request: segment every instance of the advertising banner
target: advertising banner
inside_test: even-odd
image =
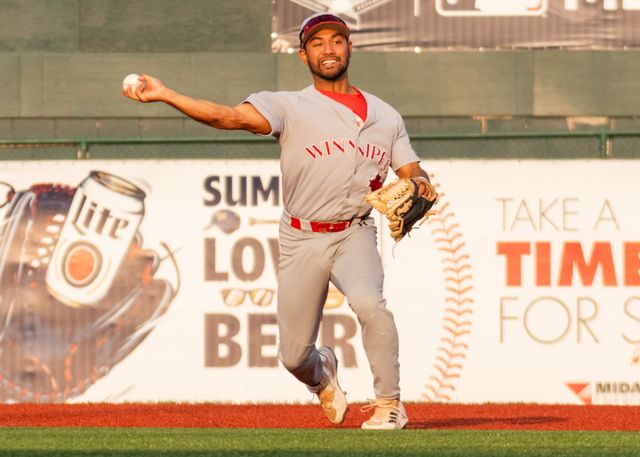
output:
[[[274,0],[273,4],[272,45],[273,52],[295,52],[299,46],[298,33],[300,25],[304,18],[314,13],[327,12],[340,15],[349,25],[353,32],[352,39],[355,48],[376,51],[417,51],[434,48],[455,49],[510,49],[521,48],[620,49],[640,47],[640,0],[343,0]]]
[[[276,298],[277,294],[278,224],[282,210],[279,162],[271,160],[231,161],[214,160],[136,161],[77,161],[3,162],[0,171],[0,402],[168,401],[265,402],[309,402],[312,396],[277,360]],[[385,222],[377,215],[380,250],[385,269],[385,294],[399,330],[402,396],[406,401],[640,404],[640,220],[637,215],[640,161],[454,161],[425,162],[441,195],[436,213],[397,245],[390,237]],[[345,296],[331,284],[318,343],[333,346],[340,361],[340,379],[352,402],[373,397],[372,380],[356,319]]]

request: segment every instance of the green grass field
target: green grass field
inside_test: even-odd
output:
[[[406,430],[399,432],[366,432],[359,430],[303,429],[192,429],[126,428],[0,428],[0,457],[53,456],[120,456],[125,457],[158,456],[298,456],[353,456],[357,457],[382,456],[466,456],[571,457],[640,456],[640,432],[545,432],[523,431],[454,431]]]

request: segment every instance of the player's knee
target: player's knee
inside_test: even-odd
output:
[[[347,298],[351,306],[358,317],[361,320],[369,318],[374,318],[381,312],[386,312],[386,302],[380,291],[363,288],[361,289],[356,289],[347,294]]]

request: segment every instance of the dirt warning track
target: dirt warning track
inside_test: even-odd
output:
[[[319,405],[291,405],[271,404],[247,405],[162,403],[158,404],[92,404],[24,404],[0,405],[0,426],[39,427],[167,427],[192,428],[358,428],[370,413],[361,413],[359,404],[351,405],[344,423],[339,426],[333,426],[326,421]],[[534,430],[571,430],[640,431],[640,406],[492,404],[488,405],[472,405],[409,403],[405,405],[410,421],[407,428],[413,429]]]

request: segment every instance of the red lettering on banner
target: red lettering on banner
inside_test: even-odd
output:
[[[543,286],[547,286],[551,285],[551,246],[549,242],[536,242],[536,255],[537,259],[536,266],[536,285]]]
[[[555,285],[564,287],[573,286],[577,283],[584,286],[593,286],[597,273],[600,272],[603,286],[618,286],[618,272],[610,242],[594,242],[589,257],[585,256],[585,249],[580,242],[572,241],[562,242],[562,250],[557,267],[558,276]],[[522,241],[514,242],[497,242],[496,254],[505,258],[505,282],[507,286],[516,287],[522,286],[523,280],[523,267],[527,257],[533,253],[533,269],[535,286],[551,286],[553,282],[552,273],[552,259],[551,242],[543,241],[534,242]],[[624,242],[623,247],[623,261],[620,267],[623,273],[620,279],[624,286],[640,286],[640,242]]]
[[[497,247],[497,255],[505,255],[506,267],[506,282],[507,286],[521,286],[522,268],[522,256],[530,254],[530,247],[528,242],[498,242]]]
[[[625,285],[632,286],[636,286],[640,285],[640,242],[629,242],[624,244],[625,258],[625,265],[624,269],[625,273]]]
[[[590,263],[586,262],[580,243],[576,242],[566,242],[564,247],[558,284],[560,286],[571,286],[574,269],[576,268],[582,280],[582,285],[592,285],[595,274],[599,266],[602,266],[603,281],[606,286],[616,286],[615,270],[610,243],[606,242],[598,242],[594,245]]]

